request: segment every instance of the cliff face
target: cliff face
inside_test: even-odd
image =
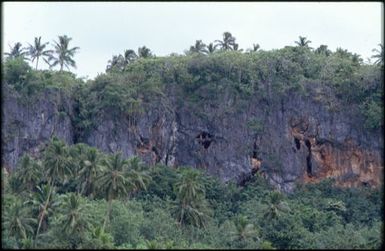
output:
[[[133,122],[130,118],[113,116],[106,110],[99,113],[96,125],[90,132],[84,142],[107,152],[121,151],[125,157],[138,155],[146,162],[150,164],[160,163],[172,166],[190,166],[207,170],[209,174],[219,177],[222,181],[233,180],[242,181],[255,172],[261,172],[273,185],[288,192],[294,187],[295,182],[316,182],[327,177],[334,177],[342,186],[377,186],[382,183],[383,161],[383,135],[381,131],[370,132],[362,128],[363,119],[355,116],[354,107],[330,107],[315,100],[312,86],[307,95],[294,92],[276,98],[271,95],[261,99],[240,100],[229,91],[224,91],[214,103],[195,104],[191,102],[179,102],[172,88],[167,91],[168,105],[161,105],[155,101],[145,107],[143,114]],[[11,90],[6,90],[3,102],[3,162],[5,166],[14,167],[19,157],[25,152],[37,153],[39,148],[54,134],[69,144],[74,142],[73,128],[71,124],[72,108],[72,101],[58,91],[47,91],[30,104],[22,103]],[[243,103],[235,107],[234,103]]]
[[[56,136],[69,144],[73,144],[73,130],[70,117],[73,116],[72,107],[72,100],[64,94],[56,90],[51,90],[47,89],[42,93],[30,100],[25,99],[6,85],[3,85],[2,116],[2,165],[9,170],[15,167],[20,157],[25,153],[29,153],[33,155],[38,155],[44,145],[52,136]]]

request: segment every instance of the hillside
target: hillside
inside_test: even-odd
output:
[[[27,79],[21,82],[13,74],[25,76],[24,72],[13,73],[11,62],[6,68],[3,123],[3,163],[12,169],[24,152],[37,152],[48,139],[55,135],[70,144],[83,142],[109,153],[121,151],[124,157],[139,155],[148,165],[159,163],[171,166],[189,166],[202,169],[224,181],[233,180],[240,182],[256,171],[263,173],[274,186],[290,191],[296,181],[311,182],[332,176],[343,186],[378,186],[381,182],[383,166],[383,117],[382,110],[383,84],[380,66],[361,64],[352,60],[351,54],[342,50],[329,56],[299,47],[287,47],[274,51],[260,51],[252,53],[225,52],[208,55],[193,54],[188,56],[180,56],[140,59],[129,65],[124,69],[114,68],[92,80],[85,83],[69,73],[56,73],[23,69],[18,71],[28,71]]]
[[[139,58],[124,65],[110,63],[105,73],[86,81],[67,71],[34,70],[22,58],[9,59],[3,64],[2,103],[2,248],[101,249],[243,249],[348,249],[353,248],[376,249],[382,246],[383,222],[383,64],[364,64],[354,54],[341,49],[333,52],[288,46],[279,50],[246,52],[236,51],[220,51],[206,55],[198,52],[172,56]]]

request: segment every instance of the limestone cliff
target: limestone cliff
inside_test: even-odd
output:
[[[215,98],[215,103],[208,98],[202,103],[187,102],[172,84],[167,87],[162,102],[156,99],[146,104],[142,113],[133,121],[127,116],[117,116],[106,110],[98,111],[94,126],[82,141],[106,152],[122,151],[125,158],[136,154],[149,164],[160,163],[171,166],[190,166],[202,169],[224,181],[233,180],[241,182],[255,172],[259,172],[278,188],[287,191],[291,191],[296,182],[316,182],[327,177],[334,177],[341,186],[377,186],[383,182],[383,133],[380,129],[368,130],[363,127],[363,117],[356,114],[357,106],[328,105],[317,99],[317,87],[320,83],[303,83],[307,92],[289,91],[278,97],[270,93],[263,97],[253,97],[243,100],[233,94],[230,88],[225,88]],[[75,116],[73,106],[74,101],[66,94],[58,90],[47,90],[29,101],[21,99],[16,92],[4,86],[3,103],[2,139],[3,163],[6,167],[15,167],[18,159],[25,151],[36,155],[51,136],[55,135],[70,144],[79,141],[75,136],[71,119]]]

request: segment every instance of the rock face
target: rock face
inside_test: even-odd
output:
[[[271,97],[244,101],[241,106],[234,108],[235,98],[230,95],[222,95],[216,105],[208,102],[203,105],[179,102],[174,99],[175,94],[169,91],[169,104],[165,106],[154,103],[146,107],[144,113],[133,122],[128,117],[114,117],[107,111],[101,111],[97,125],[86,137],[85,142],[106,152],[122,151],[125,158],[136,154],[149,164],[160,163],[171,166],[181,166],[185,165],[206,170],[209,174],[219,177],[222,181],[235,180],[240,182],[255,172],[261,172],[273,185],[288,192],[293,189],[295,182],[316,182],[327,177],[334,177],[342,186],[377,186],[382,183],[383,161],[383,131],[370,132],[363,129],[363,119],[354,115],[353,108],[340,107],[336,109],[320,103],[309,96],[297,93],[289,93],[278,99]],[[56,135],[68,143],[74,142],[71,124],[71,102],[60,93],[47,91],[31,105],[24,105],[11,93],[4,94],[3,125],[3,153],[3,163],[13,167],[23,152],[34,152],[39,144],[48,140],[52,135]],[[59,115],[59,109],[64,109],[67,113]]]
[[[3,85],[2,122],[2,165],[10,170],[15,167],[19,158],[26,152],[37,155],[46,142],[54,135],[63,140],[68,144],[73,144],[73,130],[70,117],[73,116],[72,111],[72,102],[70,98],[56,90],[47,89],[41,94],[37,96],[32,100],[28,100],[24,99],[14,91],[10,89],[7,85]]]

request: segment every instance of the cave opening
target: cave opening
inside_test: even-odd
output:
[[[308,177],[312,177],[312,170],[311,153],[311,144],[309,140],[305,140],[305,144],[308,149],[308,154],[306,158],[307,166],[306,172],[307,172]]]
[[[204,131],[200,133],[195,137],[197,138],[199,143],[206,149],[208,149],[212,142],[213,135],[212,135],[209,133]]]
[[[300,140],[296,138],[294,138],[294,142],[296,146],[297,150],[300,150]]]
[[[155,162],[158,163],[159,162],[161,158],[160,157],[159,152],[157,148],[158,147],[152,146],[151,150],[152,150],[156,157],[155,158]]]

